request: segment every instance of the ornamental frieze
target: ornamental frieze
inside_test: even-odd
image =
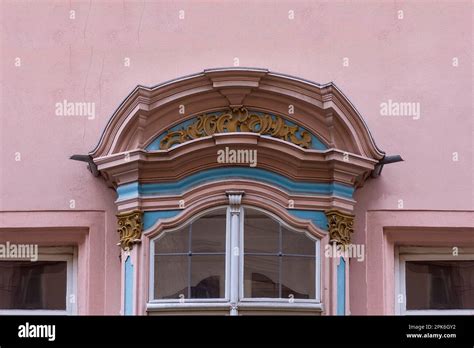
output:
[[[299,126],[291,124],[279,116],[263,113],[250,112],[245,108],[239,108],[241,109],[229,111],[219,115],[211,114],[205,114],[198,116],[194,122],[185,128],[184,127],[180,130],[170,131],[161,139],[159,148],[163,150],[169,149],[174,145],[184,143],[191,140],[219,133],[236,132],[252,132],[273,137],[290,142],[303,148],[311,148],[311,144],[312,138],[309,132],[302,130]]]

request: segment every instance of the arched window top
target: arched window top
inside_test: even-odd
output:
[[[245,156],[250,157],[250,151],[258,151],[258,162],[252,163],[255,167],[278,173],[297,181],[328,182],[332,181],[358,188],[372,174],[379,175],[384,153],[378,149],[363,119],[351,103],[333,83],[323,85],[262,69],[244,68],[225,69],[212,69],[152,87],[138,86],[122,103],[109,121],[96,148],[88,156],[78,156],[82,161],[87,157],[93,172],[102,175],[110,185],[115,187],[139,180],[143,182],[172,182],[206,169],[224,167],[223,161],[217,160],[216,151],[222,151],[231,146],[248,151]]]
[[[143,188],[147,185],[163,184],[178,189],[177,195],[184,196],[199,186],[216,183],[223,189],[224,180],[247,180],[252,187],[260,186],[260,190],[267,190],[263,185],[276,175],[283,176],[287,185],[281,189],[271,184],[274,197],[285,206],[299,199],[294,194],[303,194],[320,209],[340,208],[350,213],[354,204],[352,193],[370,177],[378,177],[384,164],[401,160],[396,158],[384,158],[385,154],[378,149],[363,119],[351,103],[333,83],[319,84],[298,78],[255,68],[224,68],[208,70],[151,87],[137,86],[118,108],[108,122],[96,148],[87,155],[76,155],[71,158],[87,162],[94,175],[101,175],[110,187],[114,187],[120,195],[117,204],[120,211],[143,210],[143,204],[163,207],[155,200],[163,198],[158,194],[150,197]],[[231,171],[225,178],[212,176],[218,171]],[[181,198],[175,197],[175,204],[168,209],[174,209]],[[294,205],[308,207],[307,201]],[[199,182],[188,184],[198,176]],[[241,176],[242,169],[249,173]],[[310,185],[310,189],[299,190]],[[258,180],[263,175],[266,180]],[[328,196],[338,196],[334,200]]]
[[[203,72],[174,80],[152,87],[137,86],[121,104],[109,121],[97,146],[90,154],[94,158],[106,156],[116,153],[143,148],[143,144],[149,144],[154,138],[182,121],[188,115],[196,115],[225,108],[236,109],[243,107],[285,116],[286,119],[299,125],[318,138],[330,148],[338,149],[376,160],[383,158],[384,153],[378,149],[363,119],[351,103],[333,83],[319,84],[291,76],[271,72],[265,69],[247,68],[225,68],[223,69],[210,69]]]

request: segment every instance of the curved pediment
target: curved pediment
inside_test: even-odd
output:
[[[283,132],[279,129],[272,128],[268,130],[287,140],[291,139],[291,129],[284,129],[296,125],[319,142],[321,147],[332,148],[378,161],[384,157],[384,153],[377,148],[363,119],[345,96],[331,83],[322,85],[286,75],[271,72],[265,69],[227,68],[229,69],[212,69],[161,84],[151,88],[138,85],[123,102],[109,121],[97,146],[90,154],[94,159],[137,149],[144,149],[158,137],[185,122],[196,119],[200,116],[225,110],[230,113],[241,110],[252,110],[255,114],[272,115],[273,122],[277,116],[283,120]]]
[[[139,86],[126,98],[109,121],[96,148],[87,156],[77,156],[76,159],[91,161],[96,174],[100,173],[109,186],[116,188],[118,196],[116,203],[121,211],[133,209],[151,209],[157,204],[168,204],[192,200],[189,195],[197,189],[210,185],[220,188],[219,197],[226,194],[220,184],[244,185],[248,191],[255,187],[265,190],[266,185],[281,193],[279,203],[282,207],[286,198],[299,208],[312,206],[327,209],[337,208],[350,213],[354,203],[353,193],[371,174],[380,173],[384,153],[377,148],[363,120],[349,101],[332,83],[323,85],[261,69],[209,69],[201,73],[174,80],[151,88]]]

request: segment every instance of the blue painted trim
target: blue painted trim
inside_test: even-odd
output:
[[[118,186],[116,190],[118,196],[118,200],[125,199],[122,197],[126,197],[127,199],[132,198],[138,198],[140,190],[140,186],[138,182],[136,180],[135,182],[129,183],[122,185]]]
[[[322,229],[327,231],[328,229],[328,223],[327,218],[324,212],[320,211],[301,210],[291,209],[287,209],[288,212],[298,218],[312,220],[313,224]]]
[[[125,282],[124,296],[125,300],[124,307],[124,315],[133,315],[133,283],[134,271],[134,267],[131,262],[131,258],[132,257],[128,256],[125,262],[125,277],[124,284]]]
[[[301,210],[291,209],[286,209],[289,213],[298,218],[310,220],[317,226],[322,229],[328,231],[327,218],[323,211],[318,211]],[[165,211],[148,211],[144,212],[143,221],[143,230],[146,230],[152,227],[159,219],[163,219],[177,216],[182,210],[167,210]]]
[[[141,184],[134,182],[117,187],[118,201],[142,196],[161,195],[179,195],[186,191],[203,183],[221,180],[242,178],[243,179],[251,179],[265,182],[281,188],[290,193],[312,195],[333,195],[351,199],[355,188],[350,186],[337,183],[313,183],[293,181],[282,175],[258,168],[242,167],[222,167],[202,171],[184,178],[176,182],[156,183]]]
[[[346,287],[345,276],[345,261],[341,256],[339,265],[337,267],[337,315],[345,315],[345,291]]]
[[[177,215],[182,211],[180,210],[167,210],[165,211],[148,211],[144,212],[143,223],[143,230],[146,230],[153,226],[159,219],[161,219],[173,217]]]
[[[153,140],[146,148],[147,151],[154,151],[159,150],[160,143],[164,136],[171,132],[185,129],[195,121],[197,117],[193,118],[185,121],[174,126],[168,130],[162,133]],[[321,150],[326,150],[327,146],[316,136],[305,129],[299,125],[295,123],[283,118],[286,125],[293,126],[297,125],[300,129],[295,135],[301,140],[301,132],[305,131],[310,134],[312,139],[311,146],[312,149]],[[266,114],[270,115],[274,120],[276,115],[249,110],[251,112],[255,114],[262,115]],[[214,115],[218,116],[224,113],[222,112],[211,112],[206,115]]]

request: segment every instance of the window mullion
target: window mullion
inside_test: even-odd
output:
[[[230,262],[230,302],[231,306],[230,315],[238,315],[237,307],[239,299],[239,283],[240,256],[242,251],[240,249],[240,231],[242,210],[241,205],[241,199],[244,192],[228,192],[230,211],[230,245],[231,249]]]
[[[239,293],[238,289],[239,281],[239,261],[240,257],[239,238],[240,213],[235,212],[231,212],[231,268],[230,301],[233,307],[238,303],[238,299]],[[237,310],[232,310],[231,315],[233,314],[236,315]]]
[[[278,285],[279,293],[279,298],[282,298],[282,259],[283,255],[282,244],[282,231],[281,224],[279,224],[279,252],[278,256],[279,264],[278,268],[279,274],[279,278],[278,282],[279,286]]]
[[[191,277],[192,267],[192,224],[193,226],[192,222],[189,227],[189,232],[188,239],[189,237],[188,244],[188,297],[190,300],[191,296],[192,276]]]

